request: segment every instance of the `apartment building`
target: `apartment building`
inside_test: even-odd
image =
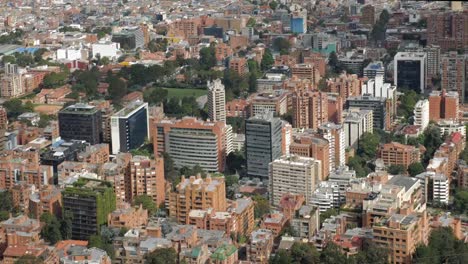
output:
[[[262,264],[267,264],[271,253],[273,249],[273,241],[274,237],[271,231],[263,229],[258,229],[251,233],[250,237],[250,241],[247,247],[247,259],[252,262]]]
[[[189,216],[190,210],[206,210],[210,208],[216,211],[223,212],[227,210],[225,185],[223,177],[214,177],[208,176],[203,180],[200,175],[196,176],[190,176],[190,178],[182,177],[181,182],[176,186],[176,190],[169,194],[169,215],[177,219],[179,223],[187,223]]]
[[[323,92],[317,91],[301,91],[293,92],[292,99],[292,109],[293,121],[292,125],[296,128],[309,128],[316,129],[324,123],[328,121],[328,101],[327,94]]]
[[[359,144],[359,140],[364,133],[373,133],[373,111],[369,110],[364,110],[352,108],[344,112],[345,119],[344,117],[343,127],[345,135],[345,146],[348,147],[357,148],[358,144]]]
[[[12,98],[17,97],[24,94],[24,88],[22,75],[18,65],[14,64],[7,63],[5,66],[5,72],[1,79],[1,87],[0,92],[1,97],[8,98]]]
[[[340,95],[344,100],[351,96],[356,96],[361,95],[361,89],[363,82],[356,74],[347,74],[343,73],[337,77],[332,79],[327,80],[327,91],[333,93]]]
[[[315,65],[315,64],[308,63],[305,63],[301,64],[296,64],[291,67],[291,71],[292,77],[295,77],[301,79],[306,79],[310,80],[314,84],[318,84],[320,80],[323,77],[321,77],[319,69]]]
[[[164,160],[160,157],[156,157],[155,159],[151,159],[145,156],[134,156],[130,162],[130,169],[127,176],[126,174],[126,187],[127,199],[132,202],[135,197],[142,195],[147,195],[151,197],[156,205],[159,206],[163,204],[165,200],[165,189],[164,166]]]
[[[430,120],[437,122],[442,119],[452,120],[457,121],[459,117],[459,96],[458,92],[452,91],[447,92],[445,89],[441,91],[433,91],[429,96],[429,116]]]
[[[287,156],[283,156],[270,163],[269,170],[270,177],[269,178],[270,200],[273,205],[279,205],[282,196],[289,193],[296,194],[303,194],[305,198],[306,204],[308,204],[313,192],[318,184],[322,179],[321,161],[315,159],[306,157],[302,157],[294,155]]]
[[[439,204],[449,204],[450,193],[449,195],[450,187],[449,179],[445,174],[437,173],[432,171],[428,171],[422,173],[415,176],[415,178],[419,179],[421,186],[423,186],[423,195],[426,202],[436,205]]]
[[[274,91],[255,94],[249,97],[250,106],[250,110],[249,112],[251,116],[255,116],[264,114],[267,112],[271,112],[278,116],[286,114],[288,110],[288,105],[290,94],[287,90],[276,90]]]
[[[405,145],[397,142],[390,142],[392,143],[382,144],[379,149],[379,158],[381,158],[386,166],[395,165],[401,165],[406,168],[413,163],[420,162],[424,150],[423,146],[422,148],[409,145]]]
[[[366,95],[366,96],[349,97],[346,103],[346,108],[358,108],[364,110],[371,110],[373,113],[373,125],[374,129],[387,129],[389,125],[390,121],[390,115],[387,111],[387,99],[382,97],[375,97]]]
[[[142,227],[146,226],[148,222],[148,210],[144,209],[140,203],[140,207],[131,207],[129,206],[125,208],[115,210],[108,215],[107,223],[109,227],[125,228],[130,229]]]
[[[289,152],[290,154],[305,157],[310,157],[321,161],[322,176],[321,180],[325,180],[328,176],[332,167],[330,163],[330,146],[328,141],[317,134],[309,134],[303,133],[295,136],[292,142],[289,147],[290,151]]]
[[[212,82],[208,82],[208,102],[207,100],[208,106],[208,115],[211,121],[215,122],[219,121],[226,122],[226,107],[225,88],[220,79],[217,79]]]
[[[164,119],[156,123],[156,132],[153,138],[154,153],[168,152],[174,161],[175,168],[180,168],[186,166],[191,168],[197,165],[201,166],[204,171],[212,173],[217,172],[224,171],[225,160],[229,143],[229,127],[222,121],[214,122],[203,121],[192,117],[185,117],[180,120],[170,119]]]
[[[343,126],[338,124],[330,123],[326,123],[319,127],[318,131],[320,135],[324,138],[329,141],[330,155],[330,160],[331,168],[334,169],[345,164],[345,147],[346,149],[345,132]]]
[[[424,100],[420,100],[415,104],[413,112],[414,114],[414,125],[419,126],[422,131],[426,129],[429,124],[430,118],[430,105],[429,100],[425,99]]]
[[[465,68],[466,66],[466,59],[465,55],[458,55],[458,52],[452,51],[442,57],[440,65],[441,73],[441,89],[448,91],[454,91],[458,93],[459,97],[460,104],[464,104],[465,99],[468,95],[465,94],[466,72]]]
[[[28,211],[29,215],[35,219],[40,219],[40,216],[44,213],[49,213],[56,216],[58,218],[62,216],[62,195],[60,189],[50,185],[42,187],[38,192],[32,193],[29,198],[29,207]]]
[[[244,76],[248,74],[249,70],[247,60],[246,58],[234,57],[229,60],[229,69],[234,71],[235,72],[240,76]]]

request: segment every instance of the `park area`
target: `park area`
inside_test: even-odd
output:
[[[176,98],[181,99],[184,97],[190,97],[192,96],[196,98],[207,94],[207,91],[204,89],[183,88],[182,88],[162,88],[168,91],[167,97],[168,99],[172,98]]]

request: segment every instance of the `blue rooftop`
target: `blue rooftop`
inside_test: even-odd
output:
[[[17,49],[14,51],[20,53],[24,53],[26,52],[32,54],[34,54],[38,49],[39,51],[39,48],[31,47],[24,48],[22,47]]]

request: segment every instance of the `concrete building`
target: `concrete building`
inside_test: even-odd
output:
[[[363,72],[363,76],[368,78],[369,79],[374,79],[378,76],[383,76],[385,80],[385,68],[382,61],[376,61],[370,63],[364,68]]]
[[[22,75],[18,66],[19,65],[7,63],[5,66],[5,71],[1,79],[1,84],[0,93],[1,97],[8,98],[12,98],[17,97],[24,94],[24,89],[23,84]]]
[[[158,157],[151,159],[145,156],[134,156],[130,162],[130,169],[125,177],[126,178],[125,182],[127,202],[131,202],[136,197],[142,195],[147,195],[152,198],[154,203],[158,206],[162,205],[165,200],[165,191],[164,162],[162,158]]]
[[[330,160],[331,168],[334,169],[345,164],[345,152],[346,148],[345,133],[343,126],[341,125],[330,123],[326,123],[319,127],[318,131],[320,135],[324,138],[329,141],[330,156]]]
[[[80,104],[71,105],[61,110],[58,115],[60,137],[65,140],[84,140],[93,145],[101,142],[102,130],[101,115],[101,111],[95,107],[90,105],[79,103]]]
[[[321,180],[325,180],[328,176],[331,169],[333,169],[330,163],[330,148],[328,140],[325,139],[320,136],[321,135],[309,133],[302,133],[304,134],[295,135],[292,142],[290,146],[290,154],[299,156],[304,157],[310,157],[318,160],[321,162],[322,176]]]
[[[413,163],[420,162],[421,160],[422,153],[421,149],[414,146],[409,145],[405,145],[397,142],[392,142],[390,143],[384,144],[380,146],[379,151],[378,157],[383,160],[383,161],[386,166],[395,165],[400,165],[407,169],[409,165]]]
[[[88,240],[91,235],[99,234],[101,225],[107,224],[107,215],[116,209],[116,197],[113,189],[111,183],[92,179],[81,178],[72,185],[67,187],[62,193],[63,201],[63,208],[64,212],[69,212],[73,215],[72,220],[72,239]]]
[[[148,210],[144,209],[140,203],[140,207],[131,207],[129,206],[125,208],[119,209],[114,211],[108,215],[108,221],[107,223],[109,227],[124,228],[130,229],[137,228],[146,227],[148,220]]]
[[[273,249],[273,242],[274,236],[270,230],[263,229],[259,229],[251,233],[250,237],[250,241],[247,247],[247,257],[248,261],[255,263],[263,264],[267,264],[271,253]]]
[[[324,123],[328,121],[328,101],[327,94],[323,92],[319,91],[303,91],[293,92],[292,99],[292,124],[294,128],[307,128],[316,129]]]
[[[49,213],[58,217],[62,217],[62,197],[60,189],[54,187],[50,185],[42,188],[37,192],[32,193],[29,198],[29,202],[28,211],[30,216],[36,219],[40,219],[41,215],[44,213]]]
[[[186,223],[189,219],[189,214],[191,210],[206,210],[210,208],[216,211],[223,212],[227,209],[225,185],[224,178],[222,177],[212,177],[208,175],[207,178],[203,179],[199,176],[190,176],[190,178],[182,177],[181,182],[176,186],[176,190],[169,194],[169,216],[176,218],[179,223]]]
[[[226,122],[226,107],[225,88],[220,79],[217,79],[212,82],[208,82],[208,102],[207,100],[208,108],[208,115],[211,121],[215,122],[219,121]]]
[[[289,193],[296,194],[303,194],[307,205],[308,204],[315,188],[322,178],[321,162],[312,158],[302,157],[294,155],[284,156],[271,162],[269,166],[270,201],[274,205],[279,205],[282,196]]]
[[[351,96],[357,96],[361,95],[361,88],[363,84],[362,80],[358,76],[357,74],[341,74],[340,76],[332,79],[327,80],[327,90],[332,93],[336,93],[344,99],[346,99]]]
[[[428,171],[422,173],[415,176],[420,182],[421,186],[423,186],[423,195],[426,202],[436,205],[441,204],[448,204],[450,197],[450,186],[449,179],[445,174],[437,173],[432,171]]]
[[[296,64],[291,67],[291,69],[292,77],[296,77],[300,79],[306,79],[311,80],[314,84],[318,84],[321,78],[319,69],[314,64],[308,63],[304,63],[302,64]]]
[[[465,12],[456,12],[447,11],[443,12],[439,12],[431,14],[431,18],[427,22],[427,45],[437,45],[441,47],[441,51],[445,52],[451,49],[456,50],[463,50],[468,44],[467,32],[467,28],[468,14]]]
[[[234,57],[236,58],[231,58],[229,61],[229,69],[234,71],[240,76],[245,76],[249,71],[247,60],[246,58]]]
[[[278,116],[286,114],[288,110],[289,98],[290,93],[285,90],[277,90],[270,92],[266,92],[252,95],[250,98],[250,116],[262,115],[266,112],[271,112]]]
[[[148,104],[140,101],[134,101],[113,115],[111,117],[111,130],[112,152],[114,154],[121,152],[128,152],[131,150],[141,147],[149,137],[149,121]]]
[[[447,92],[444,90],[440,91],[433,91],[429,96],[429,119],[433,121],[437,122],[442,119],[448,120],[457,121],[459,117],[459,95],[456,91]]]
[[[354,97],[349,97],[346,103],[346,108],[350,109],[351,108],[358,108],[364,110],[370,110],[374,113],[372,115],[373,117],[373,125],[374,129],[387,129],[390,122],[389,117],[387,111],[387,106],[386,99],[382,97],[362,96],[358,96]]]
[[[464,137],[466,137],[466,128],[465,124],[451,120],[441,120],[436,124],[440,129],[441,135],[447,134],[449,135],[453,133],[458,132]]]
[[[278,118],[274,118],[272,113],[270,112],[263,115],[255,116],[247,120],[245,128],[246,134],[246,145],[247,171],[248,176],[264,179],[268,179],[269,175],[268,168],[268,164],[281,156],[282,150],[282,121]]]
[[[318,232],[320,226],[320,222],[319,211],[317,207],[306,205],[302,205],[295,215],[290,221],[290,223],[293,228],[297,233],[297,236],[301,238],[310,240],[314,234]]]
[[[369,4],[364,6],[361,9],[361,17],[359,21],[361,24],[365,24],[373,26],[375,24],[376,18],[376,11],[374,6]]]
[[[191,168],[197,165],[201,166],[205,172],[220,172],[224,171],[225,162],[228,146],[233,145],[229,142],[229,127],[223,122],[205,122],[192,117],[185,117],[181,120],[169,119],[164,119],[156,124],[156,132],[153,138],[155,153],[168,152],[174,161],[175,168],[180,168],[184,166]]]
[[[414,112],[414,125],[419,126],[423,132],[426,129],[429,124],[430,118],[430,105],[429,100],[425,99],[421,100],[419,100],[414,107],[413,114]]]
[[[348,72],[362,76],[363,72],[364,64],[363,66],[364,62],[365,59],[363,54],[356,51],[357,50],[353,50],[351,51],[347,51],[346,54],[339,56],[338,59],[339,61]]]
[[[427,54],[423,52],[399,52],[395,55],[394,62],[394,83],[399,89],[406,88],[414,90],[418,92],[424,93],[427,85]]]
[[[442,57],[440,66],[441,78],[441,89],[448,91],[454,91],[458,93],[459,97],[460,103],[464,103],[466,99],[464,98],[468,96],[465,92],[466,88],[466,69],[465,71],[466,63],[466,59],[465,55],[458,55],[458,52],[452,51]]]
[[[345,118],[343,123],[343,127],[345,136],[345,147],[351,147],[355,148],[358,146],[360,137],[365,133],[373,133],[373,111],[369,110],[353,109],[349,109],[351,110],[345,112]]]
[[[430,80],[434,77],[435,77],[439,76],[440,68],[441,56],[440,47],[435,45],[428,45],[423,49],[427,54],[427,75],[428,73],[427,79]]]
[[[296,4],[292,4],[289,9],[291,12],[291,30],[293,33],[297,33],[301,34],[303,33],[307,33],[307,9],[302,7],[302,6]]]
[[[106,57],[110,59],[110,60],[114,60],[118,58],[118,52],[120,49],[120,44],[118,43],[101,41],[97,43],[94,43],[91,45],[93,57],[95,58],[99,56],[102,58]]]

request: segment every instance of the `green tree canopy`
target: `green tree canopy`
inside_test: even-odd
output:
[[[419,162],[417,162],[410,164],[408,167],[408,171],[409,175],[413,177],[419,174],[424,172],[425,170],[424,166]]]
[[[139,206],[141,204],[143,208],[148,210],[149,215],[151,215],[155,213],[157,209],[156,205],[152,198],[149,196],[145,194],[144,195],[140,195],[135,197],[133,201],[133,205]]]
[[[393,164],[388,167],[388,173],[391,173],[389,174],[395,175],[404,174],[406,170],[405,171],[405,167],[402,165],[393,165]]]
[[[176,264],[177,262],[177,255],[176,251],[172,248],[167,249],[161,248],[162,249],[157,249],[147,255],[145,263],[150,264]]]
[[[270,50],[270,49],[266,48],[261,61],[261,68],[263,71],[268,70],[271,68],[274,63],[274,59],[272,54]]]
[[[378,150],[378,147],[380,143],[380,139],[379,135],[374,133],[374,134],[366,132],[361,137],[359,141],[358,147],[358,151],[357,151],[360,156],[365,158],[367,159],[371,159],[375,158]]]
[[[108,91],[109,95],[113,102],[120,102],[123,97],[127,94],[127,85],[125,81],[115,76],[116,77],[111,77],[109,81],[109,86]]]
[[[153,87],[149,89],[147,89],[144,93],[144,100],[150,104],[151,105],[158,105],[166,100],[168,93],[167,89],[166,89],[159,87]]]
[[[261,218],[265,215],[271,212],[269,211],[271,210],[269,201],[264,197],[260,195],[256,195],[252,197],[255,204],[254,207],[254,212],[255,218]]]

